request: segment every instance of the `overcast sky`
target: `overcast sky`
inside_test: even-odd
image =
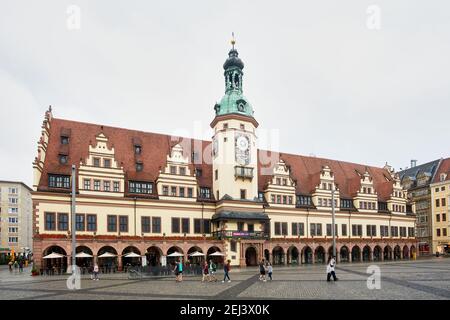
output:
[[[37,153],[37,143],[45,110],[52,104],[55,117],[168,134],[180,134],[210,140],[212,133],[208,126],[214,116],[214,105],[224,94],[223,65],[230,47],[231,31],[235,32],[239,55],[244,62],[244,93],[253,106],[263,141],[272,131],[279,139],[261,147],[287,152],[381,166],[387,161],[397,169],[410,166],[410,159],[417,159],[419,164],[450,155],[450,1],[436,1],[364,1],[260,1],[119,1],[115,5],[108,1],[0,1],[0,180],[20,180],[32,186],[32,162]],[[76,30],[76,16],[66,11],[71,4],[80,7],[80,28]]]

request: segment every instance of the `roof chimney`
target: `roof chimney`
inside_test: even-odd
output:
[[[411,160],[411,168],[416,167],[417,163],[417,160]]]

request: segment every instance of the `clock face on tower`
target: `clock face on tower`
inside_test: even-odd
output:
[[[240,164],[241,165],[248,165],[250,162],[250,139],[249,135],[240,133],[237,133],[235,137],[235,148],[236,162]]]

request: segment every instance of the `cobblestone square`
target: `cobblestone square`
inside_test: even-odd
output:
[[[83,276],[81,282],[81,290],[68,290],[66,284],[67,276],[45,276],[31,277],[29,268],[22,273],[10,273],[7,267],[2,266],[0,270],[0,299],[4,300],[51,299],[56,300],[79,299],[100,300],[111,299],[116,300],[131,299],[210,299],[215,300],[238,299],[367,299],[392,300],[401,299],[446,300],[450,299],[450,260],[442,257],[422,260],[378,263],[381,273],[381,288],[369,290],[367,286],[368,275],[367,270],[369,263],[339,264],[337,268],[338,282],[326,282],[325,265],[307,265],[296,267],[274,267],[274,281],[263,282],[258,280],[257,268],[234,269],[231,274],[232,283],[223,283],[219,280],[222,274],[218,274],[219,282],[202,283],[200,277],[192,276],[186,277],[182,283],[176,283],[173,277],[153,279],[147,278],[130,280],[125,273],[101,276],[99,281],[92,281],[89,276]]]

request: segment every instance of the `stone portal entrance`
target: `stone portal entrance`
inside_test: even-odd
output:
[[[257,252],[255,248],[253,247],[248,247],[245,252],[245,256],[246,266],[256,266],[257,264]]]

